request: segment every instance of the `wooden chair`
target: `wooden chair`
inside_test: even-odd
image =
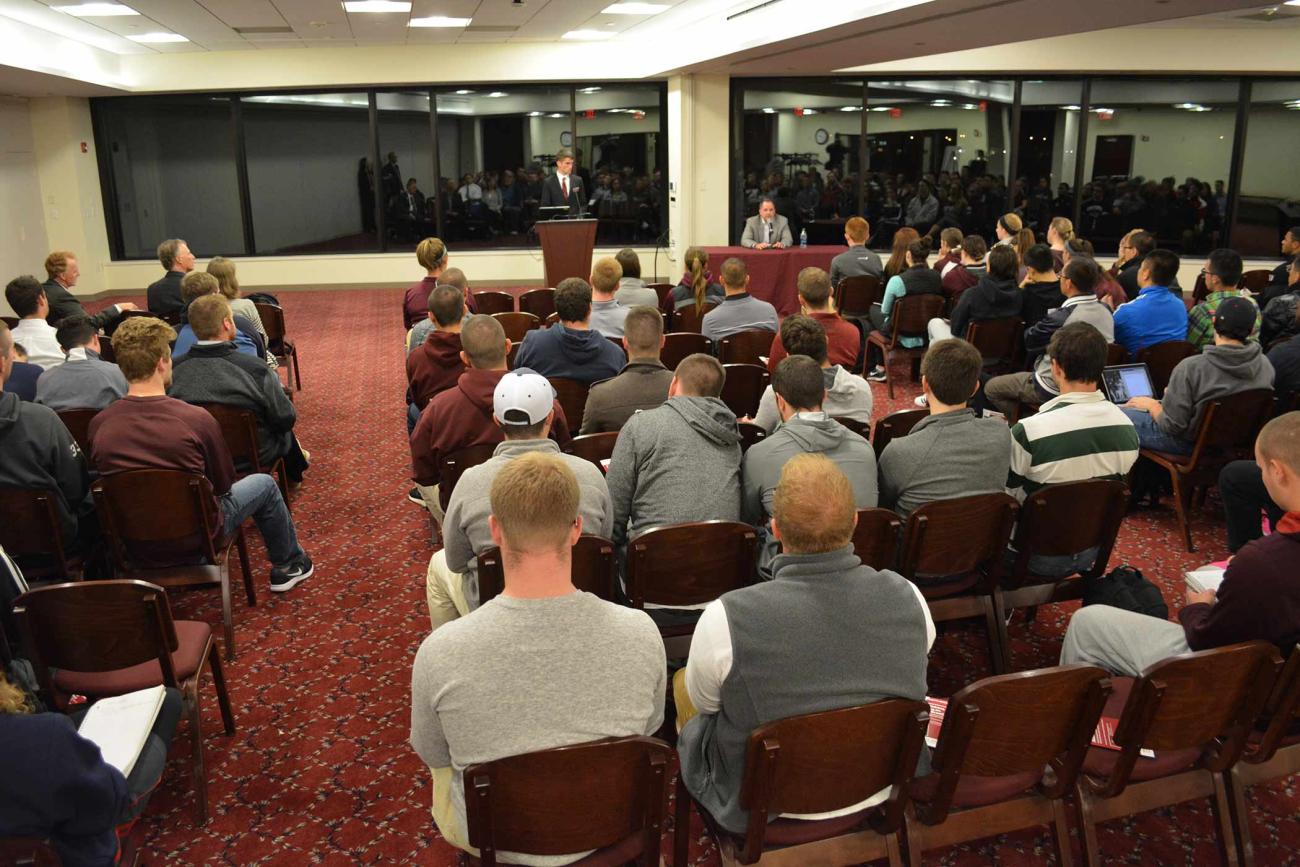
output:
[[[893,381],[888,374],[890,364],[895,355],[906,357],[912,361],[912,378],[915,382],[919,375],[919,363],[926,350],[926,345],[914,348],[902,346],[902,337],[918,337],[923,339],[927,337],[926,327],[929,320],[941,315],[944,304],[943,295],[928,295],[902,296],[891,309],[891,334],[887,337],[879,331],[869,332],[867,339],[869,345],[874,345],[882,352],[886,378],[887,391],[890,399],[894,397]]]
[[[163,587],[132,579],[58,584],[31,590],[14,601],[14,612],[45,698],[61,705],[63,696],[77,694],[99,699],[160,685],[180,690],[189,719],[198,824],[206,824],[208,812],[198,685],[204,667],[210,669],[226,734],[234,734],[235,726],[221,663],[209,625],[199,621],[174,621]]]
[[[1001,629],[997,615],[1001,609],[999,581],[1004,554],[1018,510],[1016,499],[1004,493],[989,493],[927,503],[914,511],[908,519],[899,572],[919,586],[929,605],[935,623],[983,616],[989,645],[991,663],[994,673],[1002,673],[1005,657],[1000,643]]]
[[[552,326],[560,323],[560,318],[558,313],[553,312],[546,317],[542,327],[549,328]]]
[[[235,467],[237,477],[241,478],[251,474],[266,473],[274,476],[285,504],[289,508],[289,488],[283,457],[278,457],[270,466],[264,466],[260,459],[260,439],[257,427],[257,418],[252,411],[238,407],[215,404],[200,404],[218,422]]]
[[[500,313],[515,312],[515,300],[513,295],[507,292],[486,290],[473,292],[473,300],[478,313],[484,315],[494,315]]]
[[[528,331],[542,327],[542,319],[529,312],[506,312],[493,314],[493,318],[500,322],[507,338],[514,344],[522,343]]]
[[[767,431],[762,427],[751,422],[739,422],[737,426],[741,441],[742,454],[747,451],[754,444],[761,441],[767,437]]]
[[[688,305],[674,311],[672,318],[672,332],[677,333],[683,332],[700,333],[703,317],[717,306],[717,303],[705,303],[698,312],[694,305]]]
[[[753,417],[757,412],[762,396],[770,381],[770,374],[765,366],[757,364],[724,364],[725,378],[720,398],[738,417]]]
[[[1127,351],[1123,345],[1115,343],[1109,343],[1107,349],[1107,355],[1106,366],[1113,366],[1120,365],[1127,362],[1128,356]]]
[[[692,354],[700,353],[711,354],[711,340],[696,332],[672,332],[664,335],[664,344],[660,352],[660,359],[664,366],[671,370],[675,370],[680,361]]]
[[[613,542],[599,536],[583,534],[572,549],[571,574],[574,585],[577,589],[591,593],[604,600],[612,602],[617,601],[616,582],[618,563],[616,550]],[[477,555],[478,595],[480,605],[504,591],[504,576],[499,548],[494,547]]]
[[[65,546],[62,521],[55,499],[56,493],[46,490],[0,486],[0,547],[19,564],[27,580],[81,580],[85,565],[80,558],[72,556]]]
[[[986,371],[1012,372],[1018,368],[1022,352],[1022,339],[1024,324],[1020,317],[1008,317],[998,319],[973,321],[968,326],[965,339],[979,351],[983,359],[983,366]]]
[[[573,438],[565,451],[576,456],[589,461],[599,467],[603,472],[605,468],[602,462],[611,458],[619,435],[619,431],[613,431],[578,436]]]
[[[897,410],[877,420],[874,426],[873,444],[877,459],[883,453],[885,448],[892,439],[904,436],[910,433],[917,423],[928,417],[929,413],[928,409],[912,409],[910,410]]]
[[[857,522],[853,535],[854,553],[864,564],[878,570],[895,569],[902,527],[902,518],[892,510],[881,508],[866,508],[857,510]]]
[[[1049,485],[1029,495],[1022,503],[1012,545],[1016,553],[1011,571],[1003,576],[998,621],[1001,626],[1007,668],[1011,669],[1010,648],[1006,633],[1007,615],[1015,609],[1083,598],[1084,582],[1104,575],[1126,508],[1128,489],[1122,481],[1094,479]],[[1058,577],[1037,576],[1030,573],[1030,562],[1033,556],[1067,556],[1092,549],[1097,548],[1097,555],[1091,567],[1076,574]]]
[[[906,835],[911,864],[920,865],[925,851],[1046,824],[1052,827],[1058,865],[1071,864],[1070,829],[1063,800],[1074,786],[1111,687],[1104,670],[1086,665],[1070,665],[985,678],[960,690],[948,702],[931,763],[931,773],[910,783],[912,806],[907,815]]]
[[[764,359],[770,354],[772,344],[775,338],[775,332],[755,329],[732,334],[721,338],[718,347],[718,359],[724,364],[748,364],[765,365]]]
[[[672,291],[675,287],[673,283],[658,282],[646,284],[648,289],[649,288],[656,292],[658,299],[658,305],[657,309],[661,311],[665,310],[668,303],[668,299],[671,295]]]
[[[666,744],[651,737],[625,737],[538,751],[468,766],[463,774],[469,844],[479,849],[482,867],[495,867],[498,850],[540,855],[558,855],[595,849],[577,863],[594,867],[612,867],[632,863],[644,867],[660,865],[660,843],[673,750]]]
[[[71,409],[58,412],[59,417],[79,447],[87,456],[88,461],[90,444],[88,430],[90,423],[100,410],[94,409]]]
[[[1254,440],[1273,412],[1273,391],[1269,389],[1254,389],[1229,395],[1209,401],[1203,406],[1191,454],[1179,455],[1142,448],[1139,454],[1165,469],[1169,474],[1173,491],[1175,509],[1188,552],[1196,551],[1187,514],[1195,492],[1200,489],[1198,504],[1202,504],[1209,487],[1216,485],[1219,472],[1230,460],[1253,457]]]
[[[1263,291],[1266,286],[1268,286],[1271,279],[1271,272],[1266,269],[1253,269],[1243,272],[1242,279],[1240,285],[1252,293],[1257,294]]]
[[[880,278],[869,275],[861,275],[842,278],[834,290],[834,308],[845,318],[866,319],[873,303],[880,303],[883,297],[883,284]]]
[[[553,377],[548,380],[555,391],[557,399],[563,411],[570,430],[576,431],[581,429],[589,388],[587,384],[571,379],[560,377]]]
[[[870,441],[870,434],[871,426],[869,422],[863,422],[847,417],[833,417],[834,420],[847,429],[860,436],[865,440]]]
[[[540,288],[527,291],[521,294],[518,299],[518,311],[532,314],[540,320],[545,320],[552,314],[556,312],[555,303],[555,288]]]
[[[230,536],[221,531],[222,520],[208,479],[196,473],[154,469],[123,472],[101,478],[91,487],[101,528],[121,577],[142,579],[171,589],[216,584],[220,585],[227,660],[235,659],[231,582],[229,554],[233,545],[238,551],[247,603],[251,608],[258,604],[242,525]]]
[[[0,863],[9,867],[62,867],[62,862],[57,850],[49,840],[27,837],[0,837]],[[119,858],[118,865],[122,865],[123,861]],[[2,317],[7,320],[12,317]]]
[[[3,321],[10,330],[15,329],[19,321],[19,317],[7,316],[0,316],[0,321]]]
[[[295,343],[287,338],[283,308],[272,304],[256,303],[255,306],[267,335],[267,348],[282,365],[292,364],[294,390],[301,390],[300,366]]]
[[[1273,645],[1257,641],[1172,657],[1147,668],[1139,679],[1114,678],[1114,691],[1103,712],[1104,717],[1118,717],[1113,739],[1120,751],[1089,748],[1075,790],[1085,864],[1103,864],[1095,828],[1101,822],[1196,799],[1209,798],[1217,829],[1216,840],[1225,863],[1237,864],[1230,807],[1224,777],[1240,755],[1253,722],[1265,704],[1280,664]],[[1141,749],[1154,750],[1155,758],[1141,758]]]
[[[633,608],[644,609],[646,603],[668,606],[698,605],[712,601],[727,591],[748,585],[754,580],[756,565],[756,531],[745,523],[713,520],[663,526],[649,529],[628,543],[625,570],[626,593]],[[661,626],[668,658],[686,658],[695,623],[678,626]]]
[[[450,497],[460,476],[469,468],[486,462],[493,456],[497,443],[489,443],[466,447],[439,457],[439,500],[444,513],[448,507]]]
[[[749,734],[740,793],[741,806],[749,813],[746,831],[739,835],[721,827],[703,806],[692,800],[679,774],[675,806],[674,865],[688,864],[689,810],[693,803],[717,843],[723,865],[758,864],[767,867],[854,864],[886,857],[892,867],[903,865],[898,836],[904,821],[908,781],[913,777],[924,737],[928,716],[925,702],[893,699],[870,704],[791,717],[762,725]],[[836,818],[816,821],[780,818],[783,813],[805,814],[830,812],[855,805],[888,788],[890,794],[882,803]]]
[[[1136,352],[1135,363],[1146,363],[1157,399],[1162,396],[1174,368],[1184,359],[1198,353],[1196,348],[1186,340],[1174,340],[1152,345]]]

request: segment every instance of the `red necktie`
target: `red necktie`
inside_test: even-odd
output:
[[[569,193],[567,175],[561,177],[562,193],[566,201],[569,197]]]

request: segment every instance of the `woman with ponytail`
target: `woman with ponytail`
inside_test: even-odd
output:
[[[1054,265],[1054,270],[1058,275],[1064,267],[1064,252],[1067,243],[1075,238],[1075,234],[1072,221],[1064,217],[1056,217],[1050,223],[1047,232],[1047,241],[1050,247]]]
[[[928,266],[931,241],[928,236],[921,236],[912,240],[903,251],[905,266],[903,270],[889,278],[879,307],[874,305],[869,312],[870,323],[873,330],[888,334],[892,327],[890,316],[893,306],[904,296],[929,294],[943,295],[942,278],[939,272]],[[885,381],[885,375],[879,350],[869,344],[868,348],[872,350],[867,378],[872,381]],[[903,336],[900,341],[904,347],[914,348],[923,345],[924,338]]]
[[[708,253],[700,247],[689,247],[684,256],[685,272],[679,284],[674,287],[669,297],[673,311],[693,304],[697,313],[702,312],[704,305],[721,303],[726,294],[721,284],[714,282],[708,268]]]

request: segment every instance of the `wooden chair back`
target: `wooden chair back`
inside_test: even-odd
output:
[[[1253,269],[1244,272],[1242,276],[1241,287],[1253,293],[1260,293],[1269,283],[1271,279],[1271,272],[1266,269]]]
[[[148,469],[128,471],[102,477],[93,485],[92,490],[102,530],[119,568],[128,570],[134,565],[152,567],[192,562],[197,558],[209,564],[218,562],[218,551],[214,534],[221,526],[210,482],[203,475],[175,470]],[[165,551],[168,562],[160,562],[160,551]]]
[[[752,418],[757,412],[763,394],[770,381],[770,375],[766,367],[759,364],[724,364],[725,379],[720,397],[738,418],[747,416]]]
[[[891,310],[891,332],[888,345],[891,349],[899,345],[900,337],[918,337],[925,338],[927,334],[926,326],[930,319],[936,318],[942,314],[945,301],[943,295],[931,294],[904,296],[896,301]]]
[[[1293,648],[1275,683],[1266,706],[1267,728],[1257,742],[1251,744],[1243,758],[1247,762],[1254,764],[1268,762],[1291,736],[1300,717],[1300,652]]]
[[[701,353],[709,354],[711,350],[711,340],[696,332],[672,332],[664,335],[664,344],[660,352],[660,359],[664,366],[671,370],[675,370],[680,361],[692,354]]]
[[[902,527],[902,518],[892,510],[881,508],[866,508],[857,510],[857,523],[853,536],[854,554],[866,565],[878,570],[895,569]]]
[[[929,715],[925,702],[893,699],[870,704],[791,717],[760,726],[749,735],[740,794],[741,806],[750,812],[744,847],[738,854],[739,863],[757,863],[761,857],[770,817],[786,813],[820,813],[841,809],[863,801],[882,789],[890,788],[890,797],[875,808],[881,818],[872,824],[878,833],[891,833],[901,826],[907,799],[907,782],[914,775]]]
[[[1167,385],[1174,368],[1184,359],[1196,354],[1196,348],[1186,340],[1173,340],[1152,345],[1136,352],[1136,363],[1146,363],[1148,369],[1156,397],[1160,397]]]
[[[880,278],[869,275],[861,275],[842,278],[833,291],[835,308],[843,317],[865,317],[869,314],[872,304],[880,302],[883,297],[883,285]]]
[[[492,315],[502,326],[506,337],[514,344],[522,343],[528,331],[542,327],[542,319],[529,312],[505,312]]]
[[[581,435],[572,439],[565,451],[575,456],[589,461],[604,470],[602,462],[611,459],[619,434],[617,431]]]
[[[869,422],[864,422],[846,417],[833,417],[834,420],[847,429],[860,436],[865,440],[870,441],[871,426]]]
[[[100,411],[95,409],[70,409],[57,412],[58,416],[82,451],[89,455],[89,434],[88,430],[90,423]]]
[[[573,584],[579,590],[591,593],[604,600],[616,602],[617,553],[612,542],[599,536],[583,534],[572,549],[571,572]],[[504,575],[499,548],[494,547],[477,555],[477,568],[480,605],[504,591]]]
[[[62,863],[57,850],[48,840],[24,837],[0,837],[0,863],[9,867],[61,867]],[[2,317],[7,320],[12,317]]]
[[[549,328],[552,326],[560,323],[560,319],[558,313],[553,312],[546,317],[542,327]]]
[[[260,447],[256,416],[249,410],[237,407],[217,404],[200,404],[217,421],[236,468],[251,472],[264,472],[259,457]]]
[[[997,319],[972,321],[968,326],[965,339],[979,350],[986,367],[1013,364],[1019,355],[1024,324],[1020,317],[1007,317]]]
[[[466,447],[440,457],[439,464],[439,499],[444,512],[448,506],[451,495],[459,478],[467,469],[486,462],[493,456],[497,443],[489,443]]]
[[[658,309],[662,311],[669,308],[667,300],[670,296],[675,285],[671,283],[659,282],[647,284],[647,287],[655,291],[658,298]]]
[[[1074,786],[1111,688],[1107,673],[1098,667],[1076,664],[996,676],[980,680],[960,690],[949,700],[932,760],[932,773],[939,776],[933,795],[914,807],[927,824],[941,823],[947,816],[961,776],[995,777],[1038,774],[1040,790],[1049,797],[1061,798]]]
[[[62,522],[54,498],[55,492],[45,490],[0,486],[0,546],[9,556],[23,563],[24,572],[31,578],[45,576],[70,577],[69,562],[63,536]]]
[[[540,320],[544,320],[556,311],[555,304],[555,288],[540,288],[527,291],[519,295],[518,306],[519,311],[533,314]]]
[[[283,343],[286,336],[286,328],[283,310],[280,306],[264,303],[255,303],[255,307],[261,320],[267,336],[267,348],[274,354],[278,355],[282,353]]]
[[[756,532],[744,522],[704,521],[664,526],[646,531],[627,544],[626,591],[633,608],[643,608],[646,602],[662,605],[697,605],[712,601],[728,591],[751,583],[755,575]]]
[[[500,313],[515,312],[515,300],[513,295],[507,292],[486,290],[473,292],[473,298],[478,314],[485,315],[494,315]]]
[[[1033,555],[1066,556],[1097,547],[1098,554],[1093,566],[1083,576],[1093,578],[1104,573],[1126,510],[1128,491],[1124,481],[1093,479],[1049,485],[1029,495],[1021,505],[1013,543],[1017,554],[1012,570],[1004,577],[1003,586],[1008,590],[1036,582],[1029,572],[1029,561]]]
[[[900,568],[900,573],[911,580],[969,574],[981,569],[986,570],[992,585],[1000,574],[1003,554],[1009,540],[1018,507],[1016,500],[1006,493],[998,492],[930,502],[915,510],[908,519]]]
[[[1126,363],[1128,358],[1128,353],[1126,349],[1123,345],[1115,343],[1109,343],[1107,349],[1107,355],[1106,366],[1114,366]]]
[[[556,398],[564,412],[569,429],[575,431],[581,429],[589,388],[587,384],[571,379],[560,377],[552,377],[549,381],[556,394]]]
[[[718,359],[724,364],[748,364],[765,365],[764,358],[770,355],[772,344],[775,338],[775,332],[757,329],[735,333],[721,338],[718,348]]]
[[[1272,415],[1274,394],[1271,389],[1256,389],[1239,392],[1215,399],[1205,409],[1205,415],[1210,415],[1213,410],[1211,421],[1203,421],[1199,426],[1196,444],[1197,452],[1206,449],[1217,449],[1241,454],[1252,453],[1254,442],[1260,430]]]
[[[658,865],[672,749],[661,741],[645,737],[626,737],[539,751],[469,766],[464,774],[468,842],[480,850],[483,867],[494,867],[499,850],[541,855],[558,855],[636,842],[627,857],[641,867]]]
[[[897,410],[877,420],[874,427],[873,446],[878,458],[892,439],[905,436],[921,421],[929,415],[928,409],[912,409],[908,410]]]
[[[709,312],[716,307],[716,303],[706,302],[698,311],[693,304],[685,306],[674,311],[672,318],[672,329],[674,333],[681,332],[700,333],[703,318]]]
[[[748,450],[751,446],[767,437],[767,431],[762,427],[751,422],[739,422],[737,426],[740,435],[742,454]]]
[[[19,317],[7,316],[0,316],[0,321],[3,321],[8,328],[15,329],[19,321]]]

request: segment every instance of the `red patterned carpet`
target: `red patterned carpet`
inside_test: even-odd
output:
[[[183,722],[169,771],[143,822],[151,863],[253,865],[455,864],[455,856],[431,825],[429,774],[407,745],[410,663],[428,628],[423,592],[425,563],[431,554],[427,516],[405,501],[409,457],[404,432],[401,290],[288,292],[280,296],[303,363],[303,390],[297,399],[300,438],[313,457],[313,468],[292,503],[301,538],[318,565],[315,577],[283,597],[270,593],[261,542],[252,534],[259,603],[253,610],[235,603],[239,658],[226,668],[238,731],[225,737],[210,688],[203,694],[211,819],[204,828],[194,827],[186,726]],[[1115,863],[1174,865],[1216,863],[1209,805],[1158,811],[1101,826],[1102,848]],[[1130,562],[1161,585],[1174,608],[1181,600],[1181,570],[1226,554],[1214,498],[1195,522],[1198,554],[1182,552],[1171,509],[1137,512],[1126,521],[1113,563]],[[1250,791],[1257,861],[1268,866],[1298,863],[1300,795],[1294,779]],[[1050,859],[1051,841],[1045,831],[1020,833],[926,855],[927,864],[1041,864]],[[931,692],[942,695],[989,673],[979,632],[955,631],[940,636],[930,663]],[[1015,664],[1020,669],[1054,664],[1072,604],[1044,608],[1031,628],[1018,619],[1011,627]],[[220,623],[219,596],[214,591],[175,594],[176,615]],[[876,385],[877,413],[909,405],[917,390],[908,383],[892,403]],[[696,834],[690,863],[715,866],[719,858]]]

